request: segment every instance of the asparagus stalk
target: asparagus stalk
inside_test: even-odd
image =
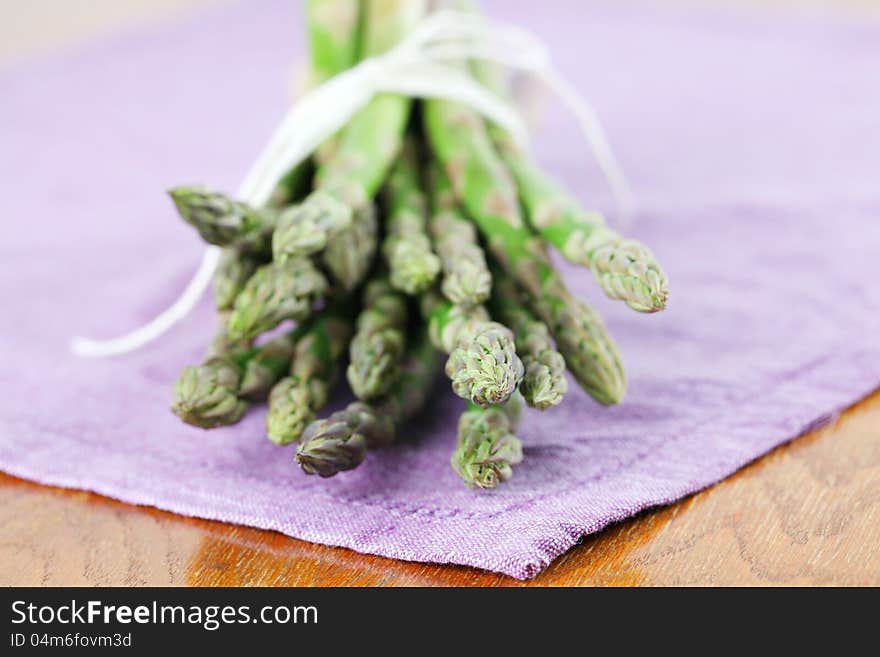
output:
[[[353,392],[359,399],[366,400],[378,397],[387,392],[400,376],[400,361],[404,353],[406,342],[405,334],[408,317],[406,299],[392,288],[387,277],[383,275],[368,283],[364,292],[363,309],[356,320],[356,333],[350,345],[350,363],[347,370],[347,378]]]
[[[493,146],[483,121],[469,108],[458,103],[440,100],[427,100],[424,104],[423,118],[426,132],[435,154],[445,168],[457,197],[477,225],[498,262],[528,293],[533,310],[549,327],[568,366],[582,387],[600,403],[613,404],[621,401],[626,387],[625,377],[616,346],[598,316],[583,302],[573,297],[552,265],[538,237],[532,234],[521,216],[515,184]]]
[[[256,209],[245,203],[237,201],[224,194],[199,185],[174,187],[168,191],[181,217],[196,229],[205,242],[219,246],[230,246],[234,245],[247,252],[261,254],[270,253],[271,235],[277,220],[277,212],[271,208]]]
[[[351,320],[339,307],[330,307],[317,315],[308,323],[296,347],[290,366],[289,375],[277,382],[270,392],[267,419],[267,434],[269,439],[279,445],[286,445],[298,440],[304,429],[314,418],[316,412],[326,404],[331,386],[336,376],[340,359],[351,335]]]
[[[451,458],[451,464],[456,473],[469,485],[485,489],[495,488],[513,475],[512,466],[522,462],[522,448],[519,440],[514,433],[520,420],[522,401],[520,395],[514,395],[506,404],[483,409],[472,405],[460,416],[458,427],[457,447]]]
[[[493,315],[510,328],[516,337],[516,350],[522,360],[525,370],[519,389],[527,404],[540,410],[544,410],[557,405],[561,402],[568,389],[568,382],[565,376],[565,360],[553,345],[546,325],[535,318],[523,302],[521,293],[514,281],[496,268],[493,273],[496,289],[491,306]]]
[[[306,0],[306,20],[308,27],[310,62],[310,77],[307,86],[312,88],[350,67],[356,62],[359,43],[359,3],[355,0]],[[313,161],[309,159],[293,167],[278,183],[271,196],[270,205],[274,207],[286,206],[301,198],[309,185],[314,171]],[[319,161],[332,151],[334,140],[330,139],[319,147],[314,157]]]
[[[305,473],[329,477],[343,471],[355,468],[363,461],[368,450],[389,445],[395,441],[399,426],[422,408],[429,395],[437,370],[436,353],[423,328],[415,339],[408,352],[402,374],[385,396],[373,403],[355,402],[323,419],[311,423],[304,431],[295,459]]]
[[[280,263],[271,263],[258,268],[237,297],[227,323],[227,329],[231,339],[252,338],[263,332],[273,328],[285,320],[301,321],[308,317],[316,300],[326,292],[328,285],[326,279],[307,258],[299,258]]]
[[[261,347],[210,354],[200,365],[184,369],[173,389],[172,411],[186,423],[204,428],[233,424],[241,418],[250,405],[250,401],[264,395],[286,371],[297,340],[300,336],[300,330],[295,329],[270,341]]]
[[[411,295],[418,294],[430,287],[440,270],[440,261],[432,251],[430,239],[427,233],[427,205],[420,178],[418,155],[414,141],[410,138],[405,140],[403,148],[389,176],[386,186],[386,193],[388,210],[385,227],[387,235],[383,243],[383,251],[390,273],[390,282],[394,288]]]
[[[442,167],[432,160],[429,172],[432,205],[429,223],[429,229],[442,264],[443,278],[441,288],[445,296],[455,304],[466,306],[481,304],[489,298],[492,282],[485,256],[473,225],[461,212],[449,179]]]
[[[491,320],[484,306],[463,307],[454,305],[440,295],[432,291],[422,296],[422,313],[428,324],[430,337],[435,346],[450,355],[444,370],[452,382],[453,392],[481,407],[505,402],[515,391],[524,374],[524,367],[515,350],[514,336],[508,328]]]
[[[353,66],[359,58],[360,46],[361,9],[358,0],[307,0],[305,4],[310,58],[309,87],[317,86]],[[319,146],[314,155],[316,162],[326,162],[335,150],[336,138],[332,136]]]
[[[586,211],[573,196],[537,165],[529,155],[514,141],[509,133],[496,124],[490,124],[489,129],[492,140],[517,182],[520,196],[531,224],[547,242],[551,244],[570,262],[590,268],[601,289],[611,298],[622,300],[631,308],[640,312],[656,312],[664,309],[668,295],[667,277],[649,249],[638,241],[624,238],[606,225],[601,213]],[[507,86],[498,74],[497,67],[487,62],[473,62],[472,68],[479,79],[489,88],[503,96],[508,94]]]
[[[353,218],[353,208],[361,208],[377,193],[399,149],[412,104],[409,98],[391,94],[377,95],[364,109],[357,113],[339,135],[333,152],[318,168],[314,191],[300,204],[281,215],[273,239],[273,248],[276,259],[313,254],[325,249],[329,240],[350,226]],[[365,0],[364,42],[363,55],[370,56],[380,54],[400,40],[422,16],[425,3],[417,0]]]
[[[360,3],[356,0],[308,0],[306,6],[311,62],[311,85],[317,85],[351,67],[358,60],[360,48]],[[358,286],[371,267],[378,243],[379,226],[372,202],[355,209],[349,226],[327,241],[327,245],[322,255],[322,262],[335,281],[343,291],[350,292]],[[327,163],[332,157],[338,141],[335,136],[322,143],[314,155],[318,163]]]
[[[309,43],[311,85],[317,85],[322,83],[354,65],[358,58],[360,43],[359,34],[360,8],[358,0],[307,0],[305,4]]]

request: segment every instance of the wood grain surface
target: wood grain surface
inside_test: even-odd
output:
[[[844,414],[836,423],[780,448],[726,480],[675,505],[648,512],[587,539],[526,585],[880,585],[880,392]],[[131,506],[88,493],[44,487],[0,474],[0,585],[319,585],[522,585],[509,577],[467,568],[407,563],[309,544],[271,532],[183,517],[149,508]],[[107,0],[59,2],[55,0],[0,0],[0,62],[79,42],[93,34],[140,21],[162,19],[179,10],[217,0]],[[774,0],[773,5],[856,11],[878,16],[879,0]],[[755,5],[760,0],[721,0],[716,4]]]
[[[726,480],[675,505],[648,512],[589,538],[558,560],[528,585],[880,585],[880,392],[842,415],[835,423],[780,448]],[[409,563],[306,543],[272,532],[183,517],[149,508],[135,507],[87,493],[44,487],[0,474],[0,585],[161,585],[180,584],[219,586],[260,585],[347,586],[400,585],[522,585],[509,577],[468,568]]]

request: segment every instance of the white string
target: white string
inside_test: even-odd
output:
[[[70,347],[73,353],[82,357],[104,357],[128,353],[154,340],[187,315],[201,297],[211,280],[221,251],[219,247],[209,246],[204,252],[201,263],[196,273],[179,298],[167,309],[147,324],[121,337],[108,340],[93,340],[86,338],[76,337],[71,340]]]
[[[277,183],[286,172],[309,157],[318,146],[342,128],[378,93],[392,93],[421,98],[439,98],[465,103],[506,130],[522,146],[528,142],[528,130],[517,110],[458,68],[461,60],[480,59],[534,74],[556,93],[573,114],[618,201],[621,219],[625,219],[633,208],[633,196],[594,111],[576,89],[553,68],[546,47],[535,36],[516,26],[491,22],[467,12],[445,9],[432,14],[419,23],[412,32],[395,47],[383,55],[365,60],[310,91],[288,111],[244,179],[236,197],[254,206],[262,206],[268,201]],[[72,339],[70,347],[74,354],[85,357],[101,357],[129,353],[156,339],[189,313],[209,286],[220,256],[220,248],[212,246],[207,248],[197,271],[179,298],[152,321],[124,336],[108,340]]]

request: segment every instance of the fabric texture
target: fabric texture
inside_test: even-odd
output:
[[[820,423],[880,385],[880,287],[874,282],[880,250],[880,46],[880,28],[799,18],[663,10],[626,4],[591,6],[569,0],[543,4],[539,13],[526,1],[486,3],[491,14],[526,26],[547,40],[558,64],[596,105],[638,197],[641,211],[626,231],[650,244],[669,274],[672,294],[667,312],[645,317],[603,297],[586,271],[563,267],[572,288],[595,304],[619,342],[631,382],[624,404],[600,408],[575,386],[562,406],[544,415],[530,410],[520,432],[526,456],[512,480],[493,492],[467,490],[449,466],[457,415],[465,405],[440,381],[427,411],[405,431],[400,446],[370,454],[361,468],[328,480],[305,476],[293,463],[293,450],[278,448],[263,437],[264,408],[253,409],[238,426],[206,432],[184,425],[168,411],[171,387],[182,366],[199,361],[215,325],[210,298],[161,340],[133,355],[103,360],[79,360],[66,351],[70,336],[113,337],[139,325],[169,303],[193,273],[201,251],[197,236],[176,217],[164,189],[196,181],[232,191],[281,116],[289,96],[294,62],[305,46],[302,15],[290,0],[268,0],[226,6],[184,21],[126,33],[52,58],[18,64],[0,72],[0,177],[3,183],[5,237],[0,242],[0,468],[18,476],[192,515],[272,529],[303,539],[401,559],[472,565],[528,579],[585,535],[648,507],[668,503],[717,481],[766,451]],[[535,146],[540,159],[592,206],[613,207],[601,177],[564,113],[549,105]]]

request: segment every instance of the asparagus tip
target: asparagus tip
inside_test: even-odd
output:
[[[308,258],[298,258],[281,263],[270,263],[259,268],[251,277],[235,301],[227,326],[230,338],[234,340],[253,337],[276,326],[286,319],[301,320],[308,316],[316,299],[324,293],[328,286],[326,279]]]
[[[237,396],[240,379],[240,370],[230,361],[221,357],[213,357],[201,365],[184,369],[174,387],[171,410],[186,423],[203,428],[212,428],[232,424],[240,419],[248,407],[248,403]]]
[[[281,261],[287,258],[312,255],[325,249],[329,240],[350,226],[353,220],[352,208],[327,192],[317,190],[308,196],[303,202],[284,211],[279,218],[277,227],[273,235],[273,252],[276,260]]]
[[[387,329],[374,334],[357,335],[351,346],[351,360],[346,374],[353,393],[360,399],[370,399],[383,395],[398,378],[399,366],[405,346],[402,332],[394,329]]]
[[[268,439],[278,445],[284,446],[294,443],[299,440],[305,429],[314,418],[314,404],[307,387],[300,385],[298,380],[294,377],[285,377],[272,388],[269,398],[269,408],[266,418],[266,427]]]
[[[309,425],[304,434],[295,456],[295,460],[304,472],[311,475],[316,474],[324,478],[333,476],[339,472],[356,468],[364,459],[367,449],[366,438],[348,423],[342,421],[320,420]]]
[[[505,402],[516,389],[524,375],[524,367],[515,350],[513,335],[509,329],[496,322],[479,322],[474,329],[451,353],[446,365],[446,373],[452,380],[453,390],[460,396],[483,408]]]
[[[622,300],[632,309],[644,313],[654,313],[665,309],[669,293],[667,277],[647,247],[633,240],[616,240],[598,248],[591,258],[591,267],[602,289],[610,298]]]
[[[513,473],[512,466],[522,462],[522,450],[520,440],[512,433],[510,418],[500,408],[491,408],[487,410],[473,410],[465,412],[459,421],[458,438],[458,446],[451,459],[452,468],[468,485],[486,489],[494,488],[511,477]]]
[[[529,405],[539,410],[545,410],[560,404],[568,390],[568,382],[564,374],[564,366],[555,371],[545,363],[538,361],[533,361],[528,366],[520,386],[520,390]]]

